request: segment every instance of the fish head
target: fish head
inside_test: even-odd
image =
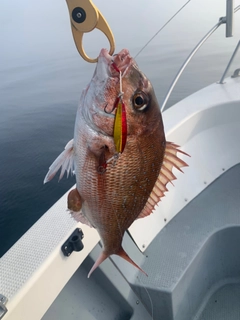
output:
[[[158,103],[151,83],[139,68],[136,62],[130,55],[128,49],[124,49],[111,57],[106,49],[102,49],[100,53],[95,71],[92,79],[87,89],[85,100],[85,111],[92,127],[97,131],[109,136],[113,136],[113,129],[116,110],[116,99],[121,96],[126,109],[127,127],[128,135],[133,135],[146,134],[153,131],[159,125],[159,121],[162,121],[161,115]]]

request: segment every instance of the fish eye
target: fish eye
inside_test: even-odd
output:
[[[149,100],[147,95],[144,92],[140,91],[138,92],[136,92],[133,97],[133,105],[136,110],[142,111],[147,107],[148,103]]]

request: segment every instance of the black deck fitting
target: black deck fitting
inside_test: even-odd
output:
[[[62,245],[61,249],[64,255],[66,256],[70,256],[73,251],[77,251],[78,252],[82,250],[84,246],[81,240],[82,240],[84,235],[83,234],[82,230],[79,228],[78,228],[74,230],[74,231],[64,244]]]

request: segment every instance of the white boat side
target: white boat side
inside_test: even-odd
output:
[[[60,199],[29,229],[10,249],[0,260],[0,292],[8,299],[7,306],[8,311],[3,319],[16,319],[20,320],[35,319],[41,319],[43,315],[75,271],[98,242],[99,238],[98,234],[96,230],[85,225],[77,224],[66,211],[67,193]],[[61,246],[77,226],[81,228],[84,234],[84,250],[68,257],[64,256],[61,250]]]

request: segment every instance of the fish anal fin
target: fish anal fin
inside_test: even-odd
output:
[[[92,228],[93,227],[92,225],[84,215],[82,211],[81,210],[78,212],[73,211],[69,210],[68,210],[71,215],[74,219],[74,220],[83,224],[87,225]]]
[[[181,168],[189,165],[177,156],[177,153],[180,153],[184,155],[189,156],[188,154],[180,150],[178,145],[171,142],[166,142],[166,144],[163,161],[160,172],[154,187],[149,197],[147,202],[144,207],[137,219],[146,217],[151,214],[157,204],[165,194],[164,193],[168,190],[166,186],[169,182],[173,184],[171,181],[176,180],[176,176],[172,173],[174,167],[175,168],[182,172]]]
[[[147,276],[148,276],[146,272],[141,269],[129,256],[124,250],[122,247],[121,247],[119,251],[115,254],[117,255],[124,259],[135,267],[140,271]]]
[[[74,170],[73,153],[73,139],[69,141],[65,147],[64,151],[59,155],[49,168],[49,170],[44,180],[44,183],[46,183],[53,179],[53,178],[56,174],[58,170],[62,167],[60,174],[59,180],[61,180],[66,170],[68,176],[71,170],[72,174]]]

